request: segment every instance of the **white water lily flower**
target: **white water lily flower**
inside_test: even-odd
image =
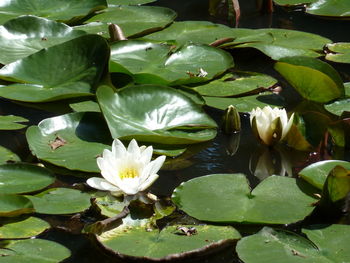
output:
[[[272,145],[275,143],[280,141],[285,138],[291,127],[293,122],[294,114],[288,119],[287,113],[286,113],[285,109],[280,109],[276,107],[272,109],[270,106],[265,106],[263,109],[259,108],[253,109],[250,115],[250,121],[253,131],[256,135],[258,137],[267,145]]]
[[[134,195],[148,188],[158,177],[157,173],[165,161],[166,156],[160,156],[151,162],[151,158],[153,153],[153,146],[148,147],[144,146],[139,147],[135,139],[130,142],[127,149],[124,146],[120,140],[114,139],[112,146],[112,151],[105,149],[103,152],[103,156],[97,158],[97,163],[102,175],[105,178],[92,177],[87,180],[88,185],[99,190],[109,191],[116,196],[124,194],[127,195]]]

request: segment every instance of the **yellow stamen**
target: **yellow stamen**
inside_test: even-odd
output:
[[[119,172],[119,176],[121,179],[130,178],[134,178],[139,176],[138,171],[134,168],[127,168]]]

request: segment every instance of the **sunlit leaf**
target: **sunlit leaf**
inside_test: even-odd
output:
[[[25,118],[18,116],[11,115],[7,115],[5,116],[0,116],[0,130],[15,130],[23,128],[27,126],[19,123],[21,122],[25,122],[29,121]]]
[[[23,196],[10,194],[0,194],[0,217],[11,217],[34,212],[33,205],[29,199]]]

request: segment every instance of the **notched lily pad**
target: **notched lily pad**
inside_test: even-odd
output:
[[[346,42],[342,43],[338,43],[328,44],[326,47],[326,57],[324,57],[328,60],[341,63],[350,63],[350,43],[344,43]]]
[[[0,217],[12,217],[17,216],[22,214],[26,214],[34,212],[34,210],[32,202],[27,198],[23,196],[11,194],[0,194]]]
[[[15,130],[23,128],[27,126],[23,124],[19,124],[22,122],[26,122],[29,121],[25,118],[18,116],[11,115],[8,115],[4,116],[0,116],[0,130]]]

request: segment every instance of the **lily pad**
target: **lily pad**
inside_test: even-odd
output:
[[[84,101],[76,103],[69,104],[69,107],[73,109],[76,112],[100,112],[99,104],[91,100],[87,100],[89,101]]]
[[[273,0],[274,3],[278,5],[284,6],[288,6],[299,5],[307,4],[319,1],[317,0]]]
[[[199,225],[191,226],[175,226],[166,227],[159,232],[158,230],[146,231],[145,227],[117,228],[104,233],[97,237],[99,242],[109,250],[123,257],[127,256],[136,257],[148,258],[159,261],[173,258],[179,259],[185,256],[194,255],[203,252],[207,252],[220,246],[223,248],[233,245],[240,235],[234,228],[227,226]],[[188,228],[193,227],[196,232],[191,235],[186,235],[177,228],[182,227]]]
[[[108,4],[111,5],[138,5],[154,2],[158,0],[156,0],[107,0]]]
[[[326,47],[328,50],[325,58],[328,60],[341,63],[350,63],[350,43],[347,43],[343,42],[345,43],[338,43],[328,44]]]
[[[10,194],[0,194],[0,217],[11,217],[34,212],[34,210],[33,205],[29,199],[23,196],[16,195]]]
[[[232,223],[236,222],[278,224],[289,224],[303,219],[313,211],[314,207],[311,205],[317,200],[310,195],[314,190],[308,187],[308,185],[294,179],[280,176],[271,176],[262,181],[252,192],[244,174],[215,174],[196,178],[182,184],[174,190],[172,198],[173,202],[182,210],[191,216],[201,220],[212,222]]]
[[[32,126],[27,129],[26,135],[29,146],[34,155],[38,158],[59,166],[74,170],[89,172],[99,172],[96,162],[96,157],[100,155],[104,149],[109,148],[111,138],[107,127],[100,113],[85,113],[73,113],[46,119],[40,122],[38,126]]]
[[[34,102],[38,102],[49,101],[73,97],[86,96],[91,96],[93,92],[93,88],[100,79],[109,55],[109,48],[105,39],[96,35],[84,35],[58,45],[47,48],[15,62],[8,64],[0,69],[0,78],[17,83],[6,86],[0,87],[0,96],[10,99],[21,101]]]
[[[58,215],[59,214],[70,214],[84,211],[85,210],[90,207],[90,195],[79,191],[74,189],[64,188],[52,188],[47,190],[36,195],[31,196],[27,195],[26,197],[31,200],[37,213]]]
[[[282,59],[275,64],[275,69],[298,91],[300,95],[306,99],[313,101],[324,103],[344,96],[345,94],[343,82],[336,70],[328,64],[317,59],[305,57],[288,57]]]
[[[5,224],[4,225],[0,227],[0,239],[7,239],[28,238],[33,237],[39,234],[50,227],[50,225],[45,221],[41,219],[34,217],[30,217],[23,220],[12,220],[9,222],[5,222]]]
[[[83,23],[87,24],[75,27],[76,29],[80,29],[92,34],[98,34],[103,36],[109,38],[109,33],[108,26],[110,23],[117,24],[122,30],[126,37],[132,37],[136,35],[140,35],[159,30],[171,23],[176,18],[176,13],[172,10],[168,8],[152,6],[132,6],[124,5],[122,6],[111,6]]]
[[[171,88],[159,86],[144,85],[125,88],[115,93],[109,86],[100,86],[97,91],[97,98],[112,135],[113,138],[119,138],[127,140],[135,139],[144,142],[152,142],[164,144],[184,144],[195,143],[209,140],[214,138],[216,134],[216,124],[201,108],[185,95]]]
[[[248,236],[240,240],[237,245],[237,251],[240,259],[247,263],[265,263],[276,262],[297,263],[301,262],[336,263],[340,263],[347,262],[350,257],[350,253],[347,247],[347,245],[350,240],[350,227],[347,225],[332,225],[327,227],[313,226],[309,229],[303,229],[303,232],[311,241],[303,237],[290,232],[265,227],[258,233],[254,235]]]
[[[0,116],[0,130],[15,130],[23,128],[27,126],[19,123],[17,122],[27,122],[28,120],[22,117],[18,116],[11,115],[8,115],[4,116]]]
[[[32,262],[41,263],[56,263],[60,262],[71,255],[70,251],[65,247],[55,242],[47,240],[39,239],[29,239],[25,240],[11,241],[4,247],[0,248],[1,260],[2,263],[13,263],[17,262],[26,263],[34,263]]]
[[[74,30],[70,27],[62,23],[60,23],[43,18],[32,16],[21,16],[6,22],[3,26],[0,26],[0,63],[7,64],[37,52],[42,49],[50,47],[67,41],[82,35],[86,33],[84,31]]]
[[[11,18],[17,17],[21,15],[33,15],[47,18],[53,20],[60,20],[67,21],[76,18],[83,17],[93,12],[107,7],[106,0],[83,0],[85,1],[77,0],[51,0],[49,5],[46,0],[28,0],[24,1],[20,0],[7,0],[1,4],[0,9],[0,25]]]
[[[318,0],[307,7],[306,10],[307,13],[319,16],[332,17],[343,18],[348,19],[350,16],[350,2],[346,0]]]
[[[199,85],[194,88],[197,92],[203,96],[222,97],[235,96],[259,93],[266,90],[271,87],[277,83],[276,79],[267,75],[258,73],[250,72],[232,72],[224,75],[218,79],[212,81],[206,84]]]
[[[127,41],[121,41],[111,45],[110,72],[119,72],[133,75],[135,82],[143,84],[153,84],[170,85],[185,84],[199,82],[204,82],[223,72],[233,66],[233,60],[231,55],[220,49],[200,44],[191,44],[185,45],[175,50],[171,46],[163,44],[159,44],[138,40],[131,40]]]
[[[20,159],[17,155],[6,148],[0,146],[0,165],[3,164],[5,164],[11,162],[15,162],[20,161]]]
[[[337,116],[341,116],[344,112],[350,112],[350,98],[346,98],[338,100],[337,100],[331,103],[324,105],[325,109],[331,113],[337,115]]]
[[[264,93],[242,97],[235,98],[215,97],[204,96],[205,103],[209,106],[215,108],[223,110],[227,109],[227,106],[234,105],[236,109],[240,112],[249,112],[253,109],[257,107],[261,108],[268,105],[272,106],[281,107],[285,105],[284,99],[280,95],[274,94],[270,92],[264,92]]]
[[[299,172],[299,176],[314,186],[321,190],[323,189],[324,184],[326,181],[328,175],[331,171],[331,170],[337,166],[341,166],[347,169],[350,169],[350,162],[339,160],[329,160],[325,161],[322,161],[314,163],[306,167]]]
[[[44,188],[53,183],[55,179],[49,170],[35,165],[27,164],[6,164],[0,166],[0,192],[3,194],[27,193],[43,189]]]

